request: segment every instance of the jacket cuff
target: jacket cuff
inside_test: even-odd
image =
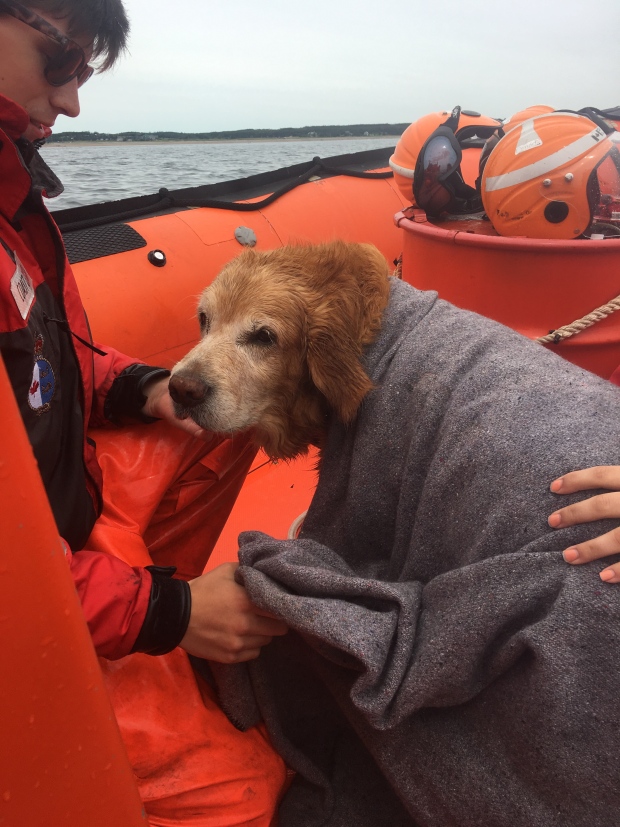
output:
[[[146,569],[151,573],[152,579],[150,598],[144,622],[131,651],[132,653],[140,652],[152,655],[161,655],[169,652],[179,645],[185,634],[189,623],[191,608],[191,594],[189,584],[185,581],[172,578],[177,568],[170,567],[146,566]]]
[[[151,381],[169,376],[171,371],[165,369],[141,364],[135,364],[129,366],[115,378],[106,397],[104,405],[104,415],[106,419],[118,423],[121,418],[128,417],[147,423],[156,422],[156,418],[146,416],[142,413],[142,409],[147,400],[144,390],[145,386]]]

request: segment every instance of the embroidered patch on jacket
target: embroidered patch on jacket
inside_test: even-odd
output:
[[[28,403],[31,409],[37,414],[41,414],[49,410],[53,399],[56,387],[56,380],[51,363],[42,355],[44,340],[41,334],[37,334],[35,338],[34,349],[35,360],[33,370],[32,381],[28,393]]]

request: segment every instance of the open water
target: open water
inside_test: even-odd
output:
[[[65,192],[57,198],[47,202],[50,209],[55,210],[129,197],[156,193],[162,187],[178,189],[240,178],[310,160],[316,156],[327,157],[377,148],[394,146],[397,139],[392,136],[381,138],[228,142],[134,144],[126,143],[83,145],[60,144],[44,146],[41,153],[47,163],[57,174],[65,186]]]

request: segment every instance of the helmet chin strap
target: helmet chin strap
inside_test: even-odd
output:
[[[557,110],[558,113],[565,113],[581,115],[586,117],[603,130],[606,135],[613,134],[616,130],[605,118],[605,113],[601,110],[594,107],[585,107],[577,111],[566,109]]]
[[[447,182],[453,193],[453,201],[455,209],[452,214],[464,214],[481,212],[483,209],[481,195],[477,190],[466,183],[463,179],[461,173],[457,170],[452,174]]]

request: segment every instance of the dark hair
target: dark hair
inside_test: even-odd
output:
[[[69,37],[90,36],[93,42],[93,58],[101,58],[98,71],[105,71],[113,65],[125,49],[129,30],[129,22],[122,0],[21,0],[27,7],[38,10],[58,18],[69,18]]]

